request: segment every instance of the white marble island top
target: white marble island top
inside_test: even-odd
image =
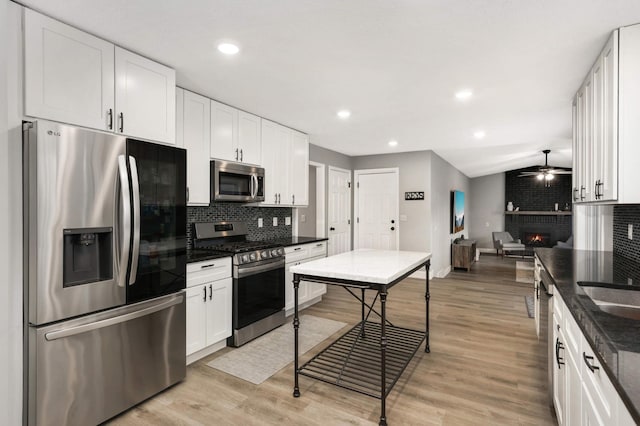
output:
[[[293,266],[290,270],[293,273],[321,277],[355,281],[378,284],[388,284],[420,265],[424,264],[431,257],[431,253],[424,252],[359,249]]]

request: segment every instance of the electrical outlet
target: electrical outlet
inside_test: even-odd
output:
[[[278,219],[277,217],[273,217],[273,226],[278,226]]]
[[[486,222],[485,225],[486,228],[489,228],[490,226],[490,222]]]
[[[633,224],[628,224],[628,238],[629,240],[633,240]]]
[[[630,286],[634,285],[633,284],[633,282],[632,278],[628,278],[627,280],[627,284]]]
[[[287,216],[286,218],[285,216],[285,226],[290,226],[291,224],[291,217]]]
[[[305,223],[306,221],[306,216],[305,214],[301,214],[301,217],[300,218],[302,223]]]
[[[258,228],[262,228],[263,226],[263,218],[258,218]]]

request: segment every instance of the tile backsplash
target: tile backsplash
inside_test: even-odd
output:
[[[614,206],[613,228],[613,250],[615,253],[630,259],[640,262],[640,205],[635,204],[633,205],[618,205]],[[633,240],[628,240],[628,225],[633,224]]]
[[[286,238],[292,236],[292,225],[285,225],[285,217],[292,217],[292,208],[282,207],[251,207],[235,203],[212,203],[209,207],[187,207],[187,247],[192,248],[192,239],[193,223],[202,222],[243,221],[247,223],[248,233],[248,239],[253,240],[257,240],[277,238]],[[263,218],[264,227],[258,228],[258,218]],[[273,217],[278,217],[278,225],[273,227]]]

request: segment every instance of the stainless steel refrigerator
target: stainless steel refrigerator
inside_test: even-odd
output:
[[[25,378],[27,423],[31,425],[96,424],[106,420],[183,379],[186,373],[185,336],[186,228],[186,152],[180,149],[45,121],[25,122],[23,131],[24,193]]]

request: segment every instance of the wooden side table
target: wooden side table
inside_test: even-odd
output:
[[[465,268],[468,272],[475,261],[476,249],[476,241],[469,239],[465,239],[452,244],[452,268]]]

